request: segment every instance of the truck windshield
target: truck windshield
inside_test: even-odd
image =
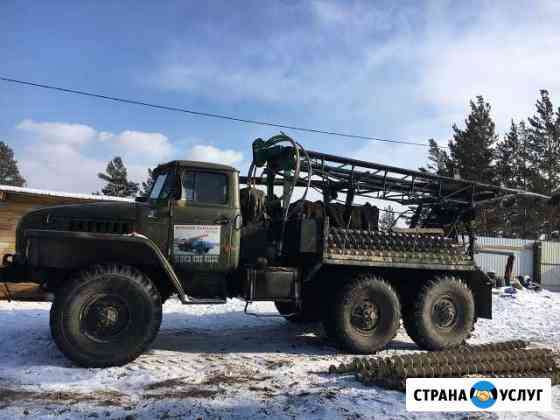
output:
[[[167,199],[171,192],[172,183],[170,179],[171,178],[168,174],[164,173],[159,175],[158,176],[155,181],[150,194],[150,199]]]

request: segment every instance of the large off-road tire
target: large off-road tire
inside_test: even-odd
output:
[[[408,334],[420,348],[428,350],[440,350],[454,347],[463,344],[470,335],[474,327],[475,317],[475,306],[472,292],[464,282],[452,276],[444,276],[429,282],[422,288],[419,294],[403,314],[403,323]]]
[[[53,337],[60,350],[70,359],[79,365],[86,367],[106,367],[126,364],[139,356],[154,340],[159,330],[162,317],[162,306],[160,296],[157,289],[148,277],[135,268],[122,265],[113,264],[109,265],[97,265],[82,271],[72,278],[56,292],[50,315],[50,326]]]
[[[328,337],[338,346],[352,353],[371,354],[385,347],[395,336],[400,324],[400,305],[398,297],[394,290],[388,283],[377,277],[369,275],[359,275],[339,289],[330,303],[329,307],[325,314],[323,324]]]
[[[303,307],[299,311],[294,302],[287,302],[275,301],[276,310],[288,321],[295,324],[301,324],[319,322],[321,319],[321,315],[320,308],[315,305],[308,304],[304,301]]]

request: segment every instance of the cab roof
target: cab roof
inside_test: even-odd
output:
[[[154,172],[161,172],[167,170],[173,169],[179,167],[186,167],[200,169],[204,169],[226,171],[230,171],[238,172],[238,170],[232,166],[215,163],[195,161],[183,160],[174,160],[169,162],[158,165],[154,170]]]

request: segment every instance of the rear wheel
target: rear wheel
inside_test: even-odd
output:
[[[79,365],[87,367],[105,367],[125,364],[133,360],[143,352],[155,338],[161,324],[162,312],[160,296],[155,286],[144,274],[132,267],[120,265],[99,265],[83,271],[73,278],[56,293],[50,316],[50,324],[53,337],[60,350],[70,359]]]
[[[428,350],[440,350],[457,346],[463,344],[470,334],[474,327],[475,317],[475,310],[474,299],[471,291],[465,283],[452,276],[445,276],[430,282],[424,287],[415,301],[403,314],[403,323],[408,334],[420,348]]]
[[[400,306],[398,297],[393,288],[387,283],[381,279],[370,275],[360,275],[344,286],[336,293],[325,316],[324,327],[329,338],[342,348],[354,353],[369,354],[380,350],[394,338],[399,327],[400,321]]]

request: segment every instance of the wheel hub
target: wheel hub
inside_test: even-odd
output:
[[[352,311],[351,321],[352,325],[360,330],[366,331],[370,331],[374,329],[377,325],[379,318],[379,310],[376,305],[369,301],[362,301],[355,305]]]
[[[98,341],[103,341],[114,337],[124,331],[130,323],[130,315],[128,307],[124,301],[118,297],[112,296],[103,296],[95,298],[87,305],[82,313],[81,322],[81,328],[83,332],[91,338]]]
[[[457,309],[453,301],[448,297],[442,297],[435,302],[432,309],[432,318],[436,326],[440,328],[448,328],[452,327],[455,323],[457,318]]]
[[[116,324],[119,316],[119,311],[117,307],[111,306],[107,306],[100,309],[99,312],[99,324],[105,327],[110,327]]]

